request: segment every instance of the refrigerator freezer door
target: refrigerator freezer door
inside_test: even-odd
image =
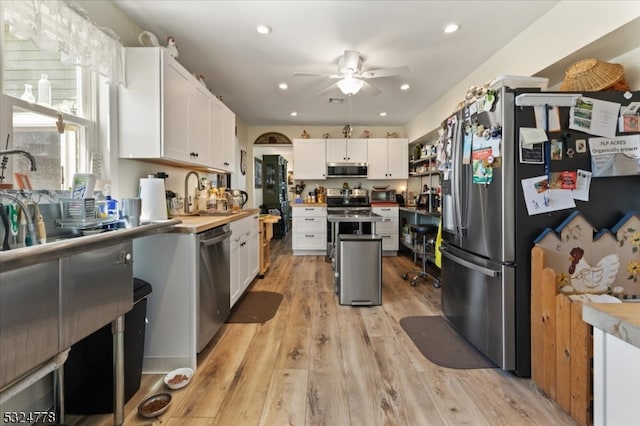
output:
[[[515,370],[515,348],[514,267],[496,263],[466,253],[443,242],[441,249],[443,266],[442,271],[442,308],[445,316],[460,333],[499,367],[505,370]]]

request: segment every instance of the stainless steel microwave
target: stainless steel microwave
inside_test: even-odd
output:
[[[327,163],[327,177],[367,177],[367,163]]]

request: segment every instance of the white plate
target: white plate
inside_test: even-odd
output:
[[[193,370],[190,368],[180,368],[175,370],[174,370],[167,374],[164,378],[164,382],[169,388],[174,390],[182,388],[186,386],[190,381],[193,375]],[[176,383],[171,383],[171,381],[174,377],[179,375],[182,375],[188,377],[184,380]]]

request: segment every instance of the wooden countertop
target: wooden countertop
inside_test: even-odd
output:
[[[291,207],[327,207],[327,204],[325,203],[290,203]]]
[[[582,318],[585,322],[634,346],[640,349],[640,303],[631,302],[627,303],[583,303]]]
[[[207,216],[180,216],[173,219],[179,219],[182,223],[175,226],[174,232],[183,233],[200,233],[216,227],[221,226],[252,215],[259,214],[260,209],[249,209],[226,216],[217,216],[213,215]]]

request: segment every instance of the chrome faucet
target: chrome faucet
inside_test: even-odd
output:
[[[200,180],[199,174],[195,171],[189,171],[185,177],[184,192],[185,196],[184,209],[184,213],[190,213],[189,208],[192,203],[189,195],[188,182],[191,175],[195,175],[197,179],[197,187],[199,191],[202,191],[204,188]]]
[[[35,229],[32,218],[27,207],[25,203],[17,197],[13,195],[9,194],[5,192],[0,192],[0,198],[5,198],[14,201],[22,210],[27,222],[27,232],[30,238],[32,246],[37,243],[37,239]],[[8,228],[5,232],[9,232]]]
[[[34,157],[28,152],[27,151],[14,149],[15,150],[10,150],[0,151],[0,155],[7,156],[5,155],[16,154],[20,154],[28,158],[30,165],[29,170],[32,171],[36,171],[36,162]]]

